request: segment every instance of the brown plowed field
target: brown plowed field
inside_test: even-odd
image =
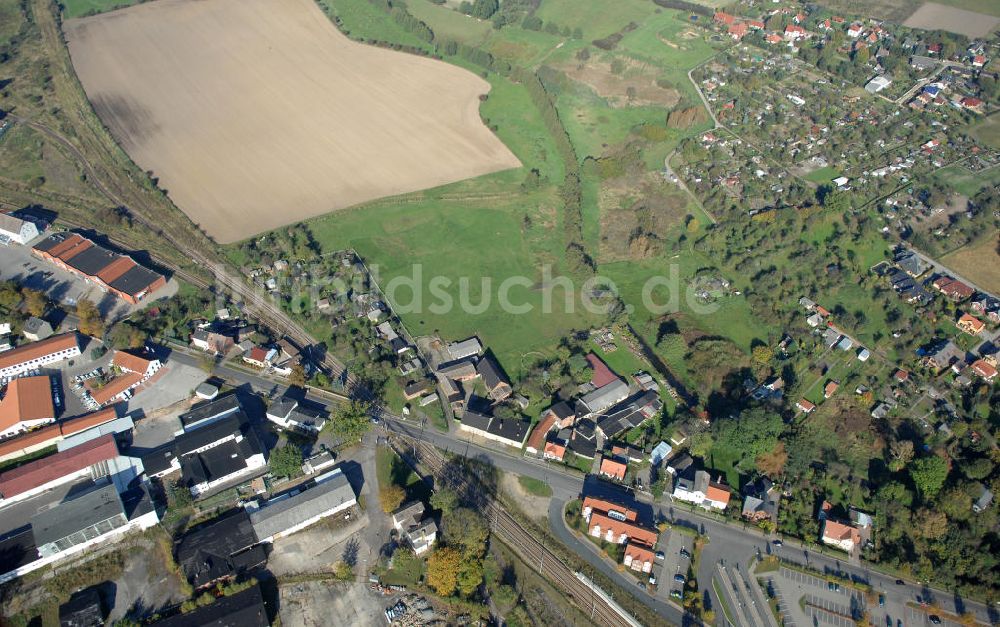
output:
[[[311,0],[160,0],[114,12],[65,22],[64,28],[74,66],[98,114],[139,167],[152,171],[174,202],[218,241],[228,243],[273,228],[380,197],[418,190],[521,165],[517,159],[480,121],[478,97],[489,90],[489,83],[467,71],[438,61],[355,43],[343,36]]]

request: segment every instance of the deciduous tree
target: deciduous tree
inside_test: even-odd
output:
[[[382,486],[380,490],[380,500],[383,511],[387,513],[394,511],[399,508],[405,498],[405,491],[399,485],[391,484],[386,486]]]
[[[426,577],[428,585],[436,591],[440,596],[451,596],[455,591],[458,585],[458,575],[462,565],[462,558],[459,551],[451,547],[437,548],[428,560]]]

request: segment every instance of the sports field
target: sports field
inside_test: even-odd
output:
[[[159,179],[159,184],[193,221],[221,243],[232,242],[276,227],[385,196],[400,194],[520,166],[518,158],[481,122],[479,96],[489,91],[489,84],[469,71],[441,62],[355,43],[343,36],[311,0],[161,0],[106,14],[66,22],[64,26],[75,68],[98,114],[136,163]]]

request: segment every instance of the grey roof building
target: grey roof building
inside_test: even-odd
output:
[[[127,524],[128,520],[122,502],[115,485],[109,484],[70,500],[59,504],[32,517],[31,525],[38,551],[39,557],[50,557]]]
[[[356,494],[343,472],[339,468],[315,479],[316,485],[286,497],[280,496],[267,502],[259,509],[250,512],[250,521],[259,540],[265,542],[294,533],[324,518],[345,510],[356,504]]]
[[[266,555],[258,540],[246,510],[238,509],[201,525],[185,534],[178,543],[176,549],[177,560],[186,577],[197,588],[208,585],[222,578],[241,575],[265,563]]]
[[[448,350],[453,360],[458,360],[478,355],[482,352],[483,348],[478,338],[474,336],[460,342],[453,343],[448,345]]]
[[[581,397],[578,403],[578,415],[591,415],[602,411],[625,399],[628,395],[628,385],[620,379],[615,380]]]
[[[981,485],[982,491],[978,499],[973,503],[972,508],[975,513],[980,513],[989,508],[992,503],[994,495],[989,489]]]
[[[233,595],[219,597],[210,604],[184,614],[180,614],[152,623],[158,627],[266,627],[271,625],[259,584]]]
[[[73,593],[67,602],[59,606],[59,619],[60,627],[104,627],[104,612],[99,591],[97,586],[92,586]]]
[[[186,432],[209,425],[235,413],[241,408],[236,393],[231,393],[197,405],[189,411],[180,415],[180,419],[183,431]]]

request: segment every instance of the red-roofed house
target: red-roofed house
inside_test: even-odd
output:
[[[960,330],[971,335],[978,335],[985,330],[985,323],[976,318],[970,314],[964,313],[956,323],[956,327]]]
[[[543,457],[550,460],[561,461],[563,460],[566,452],[566,447],[563,445],[556,442],[545,442]]]
[[[824,388],[824,398],[828,399],[836,392],[839,387],[839,383],[831,380],[832,381],[828,381]]]
[[[705,493],[705,502],[712,507],[721,510],[725,510],[729,503],[731,495],[731,491],[727,486],[713,482],[711,482],[708,487]]]
[[[268,350],[254,345],[250,350],[242,356],[243,361],[253,366],[260,368],[265,368],[268,364],[267,360]]]
[[[626,546],[623,561],[624,565],[637,572],[650,573],[655,557],[654,552],[649,546],[642,544],[629,541]]]
[[[95,383],[96,379],[91,379],[85,382],[85,387],[89,396],[97,405],[102,406],[121,400],[128,400],[131,396],[131,391],[140,384],[142,377],[139,373],[125,372],[102,384]]]
[[[860,36],[863,32],[863,28],[861,24],[854,23],[849,26],[847,30],[847,35],[852,38],[856,38]]]
[[[860,533],[858,529],[850,525],[829,519],[822,520],[823,529],[822,527],[821,539],[823,543],[843,550],[850,553],[860,542]]]
[[[815,410],[816,405],[805,399],[801,399],[796,402],[796,408],[802,412],[808,414]]]
[[[748,27],[746,23],[735,23],[730,26],[728,30],[728,34],[735,40],[740,41],[748,32]]]
[[[770,44],[779,43],[784,41],[781,35],[773,34],[769,34],[765,37],[765,41]]]
[[[0,438],[7,438],[54,421],[55,415],[51,385],[49,376],[35,376],[14,379],[8,384],[7,389],[0,403]]]
[[[586,357],[593,371],[591,383],[595,388],[600,388],[618,379],[618,375],[607,366],[598,356],[593,353],[589,353]]]
[[[736,16],[720,11],[715,13],[714,17],[714,21],[726,25],[732,25],[736,20]]]
[[[991,384],[998,374],[998,369],[988,362],[982,359],[979,359],[970,366],[971,370],[987,382]]]
[[[617,519],[622,519],[635,522],[637,518],[637,513],[623,505],[613,502],[588,496],[584,498],[582,505],[581,513],[584,520],[589,521],[592,513],[597,512],[608,514]]]
[[[547,448],[545,444],[545,440],[548,433],[552,428],[556,421],[555,416],[551,413],[546,413],[541,420],[532,431],[528,438],[526,448],[526,452],[532,454],[536,454],[544,448]]]
[[[746,23],[749,28],[756,30],[761,30],[765,28],[764,22],[759,20],[748,20]]]
[[[588,530],[591,536],[603,539],[611,543],[622,544],[631,541],[651,546],[655,546],[657,539],[657,532],[631,521],[615,519],[601,512],[594,511],[591,515]]]
[[[602,457],[602,459],[599,470],[599,475],[622,481],[624,481],[627,470],[627,464],[612,457]]]
[[[97,412],[66,420],[59,423],[44,426],[0,442],[0,462],[22,457],[53,445],[72,434],[106,423],[117,418],[117,413],[114,406]]]
[[[785,27],[784,38],[789,41],[794,41],[808,37],[808,33],[803,27],[795,25],[789,25]]]
[[[986,62],[986,57],[982,55],[975,55],[972,59],[972,66],[980,68],[984,66]]]
[[[31,370],[80,355],[79,346],[75,332],[50,337],[43,340],[26,344],[0,354],[0,378],[12,378]]]
[[[968,96],[970,97],[963,97],[959,103],[965,109],[973,111],[977,113],[982,113],[984,102],[979,98]]]
[[[972,297],[975,292],[973,288],[958,280],[948,277],[940,277],[933,282],[933,287],[950,299],[956,302],[960,302]]]

